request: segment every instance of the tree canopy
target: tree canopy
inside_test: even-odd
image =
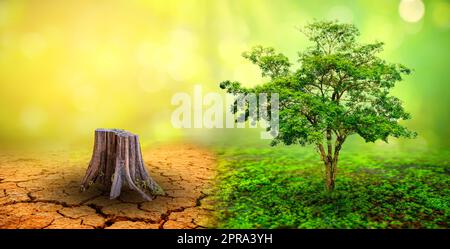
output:
[[[402,126],[398,121],[410,119],[410,114],[405,111],[400,100],[396,97],[389,94],[397,82],[401,81],[403,76],[410,74],[411,70],[401,64],[388,62],[380,58],[379,54],[383,48],[383,42],[364,44],[358,42],[359,31],[354,25],[328,21],[320,21],[306,25],[301,31],[312,44],[303,51],[298,53],[298,69],[292,69],[293,65],[285,55],[276,52],[274,48],[257,46],[250,51],[242,53],[244,57],[260,67],[263,77],[270,77],[269,81],[253,88],[245,88],[237,81],[224,81],[219,86],[231,93],[278,93],[280,102],[279,125],[279,135],[273,140],[273,144],[281,143],[288,144],[322,144],[330,134],[338,140],[344,141],[349,135],[358,134],[367,142],[373,142],[380,139],[387,142],[389,136],[398,137],[414,137],[415,133]]]

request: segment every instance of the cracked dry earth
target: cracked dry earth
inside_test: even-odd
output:
[[[83,193],[79,192],[80,182],[85,173],[90,157],[89,153],[75,159],[71,156],[63,160],[60,153],[52,153],[35,156],[21,156],[5,153],[0,154],[0,228],[26,228],[30,229],[55,228],[103,228],[112,229],[116,228],[147,229],[202,228],[214,227],[213,206],[209,192],[212,188],[212,183],[215,172],[215,156],[209,151],[190,145],[168,145],[145,151],[143,157],[150,174],[153,178],[166,192],[166,196],[159,196],[151,201],[145,201],[135,192],[124,190],[118,199],[110,200],[101,187],[96,184]]]

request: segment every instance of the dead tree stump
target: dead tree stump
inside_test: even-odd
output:
[[[95,138],[93,154],[87,170],[81,184],[81,192],[88,188],[98,180],[103,186],[110,190],[110,199],[116,198],[120,195],[122,186],[124,185],[140,193],[145,200],[152,200],[153,195],[159,195],[164,193],[162,189],[149,175],[145,167],[142,157],[138,135],[133,134],[127,131],[118,129],[95,129]]]

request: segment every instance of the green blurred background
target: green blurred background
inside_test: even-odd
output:
[[[241,143],[269,144],[254,130],[174,129],[170,122],[170,114],[176,107],[170,104],[171,97],[178,92],[192,93],[194,84],[202,84],[204,92],[219,91],[218,82],[228,79],[240,81],[250,86],[265,81],[260,76],[258,68],[243,59],[240,53],[258,44],[275,47],[296,62],[297,51],[303,50],[308,44],[305,37],[296,30],[312,20],[337,20],[353,23],[361,30],[361,41],[384,41],[386,45],[382,56],[389,61],[402,63],[414,69],[414,73],[396,87],[394,94],[404,100],[406,108],[414,118],[404,123],[420,135],[416,140],[392,140],[389,144],[377,143],[376,148],[400,148],[404,146],[429,149],[449,147],[450,130],[448,77],[450,66],[450,1],[440,0],[318,1],[222,0],[174,1],[126,1],[34,0],[0,0],[0,145],[4,148],[52,147],[63,148],[92,144],[93,130],[98,127],[112,127],[128,129],[139,134],[144,143],[159,141],[186,140],[218,145]],[[355,138],[350,142],[351,146],[363,146],[362,139]]]

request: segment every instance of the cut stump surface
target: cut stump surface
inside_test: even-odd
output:
[[[84,191],[96,182],[100,182],[105,187],[110,190],[110,199],[114,199],[119,196],[124,185],[137,192],[146,200],[152,200],[154,196],[164,194],[162,189],[149,175],[145,167],[141,151],[138,135],[132,133],[124,130],[116,129],[96,129],[95,136],[94,147],[92,157],[85,175],[81,184],[81,190]]]

